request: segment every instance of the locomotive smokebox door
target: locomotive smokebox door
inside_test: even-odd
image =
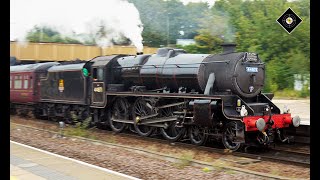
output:
[[[257,95],[262,90],[265,76],[264,65],[255,53],[246,53],[242,61],[238,61],[235,68],[235,83],[234,83],[237,90],[242,96],[247,97],[253,97]]]
[[[211,109],[211,100],[194,100],[192,104],[191,105],[193,104],[194,122],[196,125],[207,126],[211,127],[213,124]]]

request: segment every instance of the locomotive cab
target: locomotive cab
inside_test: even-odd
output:
[[[100,108],[102,108],[106,106],[107,102],[106,94],[106,90],[111,88],[115,86],[113,84],[117,82],[119,77],[120,69],[114,69],[112,68],[118,64],[116,60],[127,55],[113,55],[111,56],[105,56],[97,57],[89,61],[86,66],[90,69],[91,75],[91,107]],[[121,84],[117,84],[120,85],[121,87]]]

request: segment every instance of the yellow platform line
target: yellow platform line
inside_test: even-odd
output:
[[[19,179],[14,176],[10,176],[10,180],[17,180]]]

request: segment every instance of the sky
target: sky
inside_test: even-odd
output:
[[[73,33],[79,34],[81,33],[96,32],[101,24],[111,28],[104,34],[111,34],[107,37],[101,38],[101,45],[108,45],[109,41],[114,37],[124,36],[130,39],[137,46],[141,46],[142,38],[141,34],[143,30],[139,12],[132,3],[129,3],[125,0],[53,0],[10,0],[10,40],[17,40],[24,41],[27,32],[32,29],[36,25],[44,25],[54,27],[62,34],[69,35]],[[212,6],[215,0],[180,0],[185,4],[192,2],[203,2],[207,1]]]
[[[61,33],[69,36],[75,34],[93,33],[97,32],[101,26],[107,27],[105,30],[104,37],[99,37],[98,45],[105,46],[110,45],[112,38],[119,38],[120,36],[129,38],[137,48],[142,48],[142,35],[143,28],[139,12],[133,4],[123,0],[53,0],[10,0],[10,40],[18,39],[20,41],[24,41],[25,34],[36,25],[43,25],[53,27]]]

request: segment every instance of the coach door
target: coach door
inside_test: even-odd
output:
[[[104,68],[102,67],[93,67],[92,70],[92,106],[104,107],[105,106],[106,98],[105,90],[104,75],[105,75]]]

